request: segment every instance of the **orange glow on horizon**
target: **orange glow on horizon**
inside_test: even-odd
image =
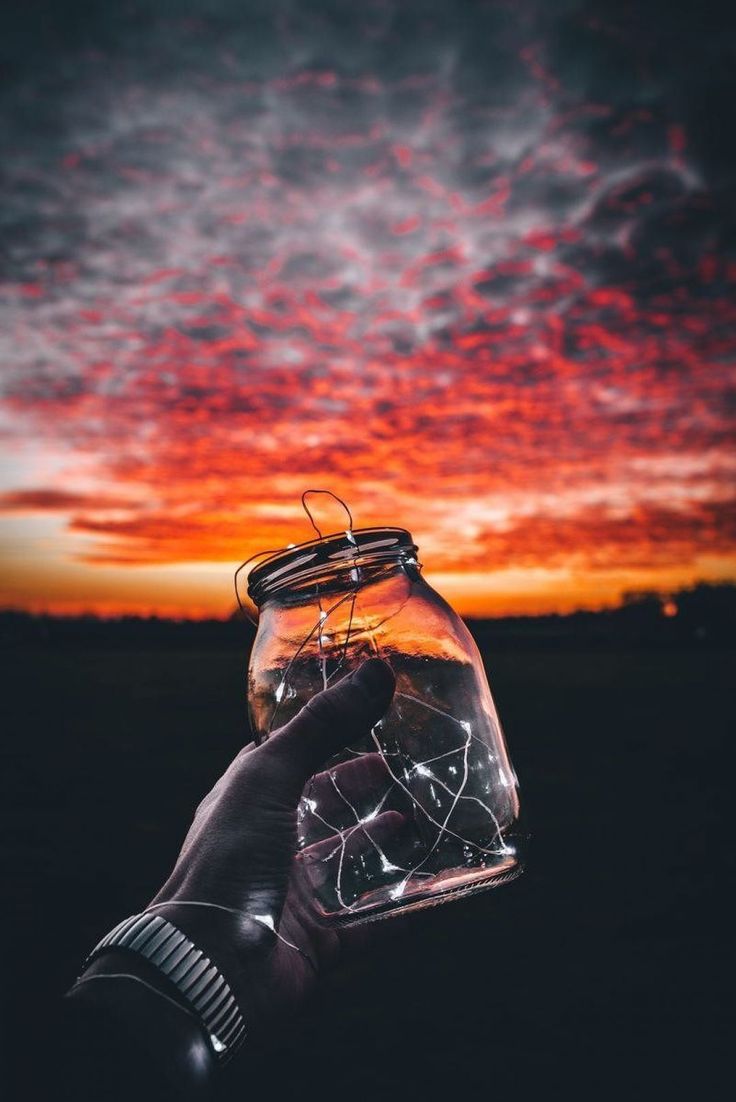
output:
[[[232,580],[236,562],[210,562],[129,566],[116,564],[89,566],[83,563],[52,563],[42,569],[32,557],[24,562],[10,561],[0,587],[0,606],[37,613],[67,616],[94,614],[107,619],[122,615],[158,616],[175,619],[227,618],[236,608]],[[664,615],[675,602],[668,595],[702,581],[721,582],[736,578],[736,557],[704,557],[685,567],[606,569],[593,572],[565,567],[510,567],[493,571],[432,570],[433,562],[420,550],[425,579],[465,617],[533,616],[554,613],[564,614],[581,609],[597,610],[618,606],[627,592],[662,591]],[[38,577],[43,576],[43,588],[38,588]]]

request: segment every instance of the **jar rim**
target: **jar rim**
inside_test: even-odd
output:
[[[409,531],[403,528],[378,526],[332,533],[272,553],[249,572],[247,585],[249,597],[258,605],[270,594],[321,573],[327,568],[336,570],[360,567],[416,555],[418,550]]]

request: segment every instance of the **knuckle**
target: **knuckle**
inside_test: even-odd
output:
[[[340,686],[332,690],[324,691],[311,698],[304,707],[304,711],[311,720],[321,726],[328,726],[343,722],[348,718],[350,710],[345,691]]]
[[[288,757],[279,739],[264,744],[259,750],[259,755],[256,768],[252,769],[252,787],[255,794],[263,795],[279,787],[282,783],[289,764]]]

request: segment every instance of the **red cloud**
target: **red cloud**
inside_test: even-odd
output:
[[[7,433],[69,455],[70,467],[92,472],[103,493],[42,487],[0,496],[0,512],[71,512],[70,531],[84,537],[86,562],[110,564],[233,561],[310,534],[298,503],[305,486],[330,486],[350,502],[358,524],[392,522],[414,529],[429,566],[456,572],[554,565],[588,576],[616,568],[661,570],[734,555],[733,364],[736,360],[735,272],[718,191],[708,193],[692,142],[664,101],[653,111],[633,107],[629,86],[618,103],[589,102],[552,69],[542,45],[520,40],[503,48],[520,59],[514,95],[491,96],[431,67],[399,78],[314,71],[249,75],[216,71],[178,98],[146,71],[115,91],[120,117],[88,95],[78,117],[67,111],[67,155],[98,133],[93,152],[73,161],[74,189],[54,161],[42,219],[31,205],[19,224],[32,229],[29,272],[5,286],[14,359],[6,387]],[[20,202],[34,203],[26,162],[7,161]],[[137,131],[127,118],[142,89],[155,129]],[[69,261],[56,263],[60,238]]]
[[[42,487],[8,492],[0,494],[0,513],[53,512],[64,512],[81,508],[103,511],[129,508],[131,503],[122,497],[84,494]]]

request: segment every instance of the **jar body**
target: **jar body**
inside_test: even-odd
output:
[[[283,594],[263,603],[249,671],[249,704],[253,733],[259,742],[291,719],[312,695],[346,675],[367,658],[379,657],[390,663],[396,678],[396,692],[388,712],[365,739],[340,753],[306,787],[299,808],[297,875],[322,919],[333,924],[350,924],[429,905],[511,880],[522,868],[518,788],[478,649],[462,620],[422,578],[415,560],[385,565],[361,577],[361,582]]]

